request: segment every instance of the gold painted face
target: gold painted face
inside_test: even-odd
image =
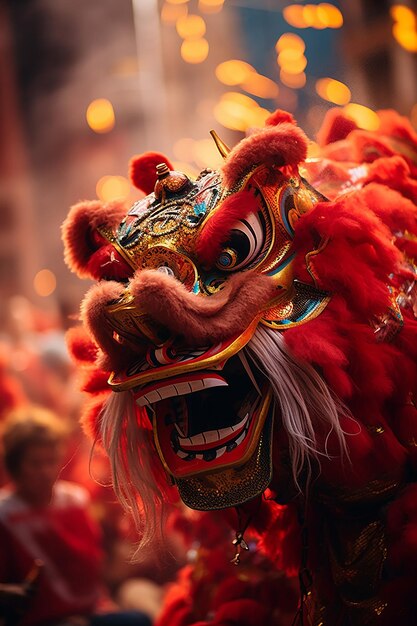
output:
[[[271,389],[267,380],[249,363],[244,350],[260,323],[279,330],[301,323],[318,314],[328,302],[327,296],[312,286],[293,281],[292,264],[294,257],[292,243],[296,221],[322,197],[301,178],[287,178],[278,167],[253,167],[235,189],[224,189],[218,172],[204,171],[196,181],[160,165],[160,177],[153,193],[136,203],[115,231],[100,230],[135,271],[135,277],[148,276],[153,269],[153,283],[161,282],[161,307],[181,318],[179,309],[182,305],[184,323],[180,332],[170,324],[169,316],[158,314],[158,307],[147,307],[147,290],[143,290],[142,299],[128,287],[122,297],[106,307],[105,318],[114,341],[131,349],[138,356],[122,371],[113,372],[109,383],[115,392],[130,389],[138,406],[145,407],[153,424],[156,446],[162,462],[177,484],[185,503],[196,508],[222,508],[252,498],[267,487],[271,474],[270,454],[272,421]],[[231,308],[239,296],[232,293],[230,285],[244,285],[245,277],[268,276],[274,292],[258,300],[257,308],[239,324],[240,313],[247,305],[243,299],[228,332]],[[205,342],[194,342],[195,332],[188,325],[194,310],[202,311],[201,326],[213,324],[213,332],[204,334]],[[232,224],[227,216],[230,199],[239,198],[242,191],[251,208],[241,213],[235,205],[236,219]],[[211,241],[219,242],[211,261],[207,261]],[[173,287],[167,297],[166,285]]]

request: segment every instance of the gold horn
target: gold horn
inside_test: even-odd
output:
[[[210,130],[210,133],[222,157],[225,159],[230,152],[231,150],[220,138],[214,130]]]

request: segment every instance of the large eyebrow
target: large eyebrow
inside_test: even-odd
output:
[[[212,265],[219,255],[223,244],[227,241],[230,232],[237,221],[246,218],[249,214],[258,210],[259,206],[253,194],[245,190],[236,193],[226,198],[220,206],[216,208],[212,216],[208,218],[196,242],[196,252],[201,262],[208,265]]]

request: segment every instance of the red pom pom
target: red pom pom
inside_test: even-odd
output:
[[[134,186],[142,191],[146,194],[152,193],[157,179],[156,166],[161,163],[166,163],[170,169],[174,169],[171,163],[167,157],[160,153],[154,152],[147,152],[140,155],[136,155],[130,160],[129,167],[129,176],[131,181]]]
[[[95,361],[97,357],[98,347],[87,333],[83,327],[79,326],[80,327],[74,327],[69,329],[66,334],[66,342],[70,355],[77,365],[92,365]]]
[[[284,122],[293,123],[291,124],[297,125],[297,123],[293,116],[288,112],[283,110],[277,109],[266,119],[265,124],[267,126],[274,126]]]
[[[354,120],[345,114],[338,108],[334,108],[329,110],[326,114],[321,127],[317,135],[317,142],[322,146],[345,139],[354,130],[358,128]]]

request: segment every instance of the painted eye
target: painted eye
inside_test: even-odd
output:
[[[227,272],[242,269],[248,267],[256,260],[263,248],[265,243],[266,233],[264,218],[261,212],[256,214],[251,214],[245,219],[241,220],[236,223],[231,231],[228,239],[216,262],[216,267],[220,270]]]

